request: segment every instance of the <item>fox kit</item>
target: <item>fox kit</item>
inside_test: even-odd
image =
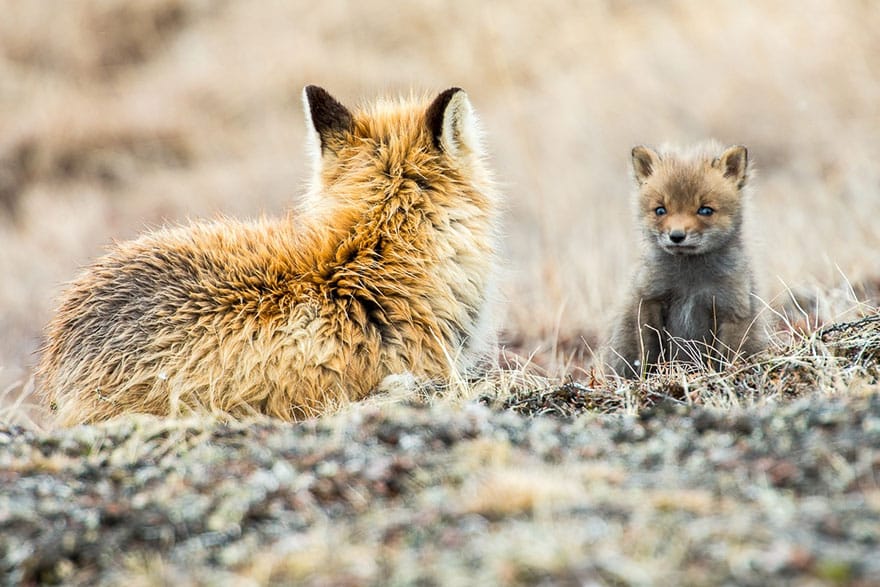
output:
[[[352,112],[319,87],[308,86],[303,93],[315,160],[315,177],[299,214],[280,219],[243,222],[227,220],[159,230],[114,247],[73,282],[49,326],[37,380],[60,425],[95,422],[133,411],[161,415],[208,411],[236,416],[263,414],[289,420],[312,416],[338,403],[366,397],[387,378],[443,379],[468,370],[489,347],[493,338],[491,304],[496,263],[497,196],[485,162],[474,114],[466,94],[456,87],[440,93],[433,101],[409,100],[384,101]]]
[[[764,347],[764,329],[760,322],[754,282],[742,232],[744,191],[750,174],[746,147],[733,146],[723,150],[717,143],[706,143],[687,152],[669,151],[657,152],[641,145],[632,150],[632,165],[637,188],[638,215],[645,243],[642,259],[635,276],[633,287],[612,332],[606,363],[618,375],[633,378],[647,372],[659,361],[676,360],[719,367],[739,356],[751,356]]]

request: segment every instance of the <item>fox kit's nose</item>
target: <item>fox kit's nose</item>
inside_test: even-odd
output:
[[[669,233],[669,238],[673,243],[678,244],[682,243],[686,238],[686,233],[681,230],[674,230]]]

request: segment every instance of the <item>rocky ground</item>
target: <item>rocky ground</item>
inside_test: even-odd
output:
[[[131,418],[101,425],[45,433],[12,426],[0,429],[0,573],[3,584],[272,584],[359,585],[432,584],[659,585],[876,584],[880,577],[880,395],[877,380],[877,318],[827,329],[809,343],[814,351],[819,342],[850,367],[836,370],[838,386],[802,377],[797,398],[773,393],[758,401],[741,392],[739,405],[676,398],[673,387],[660,381],[613,392],[575,383],[539,390],[489,394],[464,402],[409,401],[354,406],[334,416],[292,425],[270,421],[232,423]],[[733,376],[737,381],[770,381],[779,364],[768,362],[763,375]],[[609,408],[614,393],[634,400],[631,407]]]

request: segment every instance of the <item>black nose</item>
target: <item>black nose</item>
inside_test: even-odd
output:
[[[669,233],[669,237],[672,242],[676,244],[682,243],[686,238],[686,233],[683,231],[673,231]]]

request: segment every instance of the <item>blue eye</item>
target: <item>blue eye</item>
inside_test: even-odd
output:
[[[703,206],[698,209],[697,214],[703,216],[710,216],[714,213],[714,209],[710,207],[706,206]]]
[[[666,208],[662,206],[660,206],[654,209],[655,213],[657,216],[662,216],[666,214],[667,212]]]

